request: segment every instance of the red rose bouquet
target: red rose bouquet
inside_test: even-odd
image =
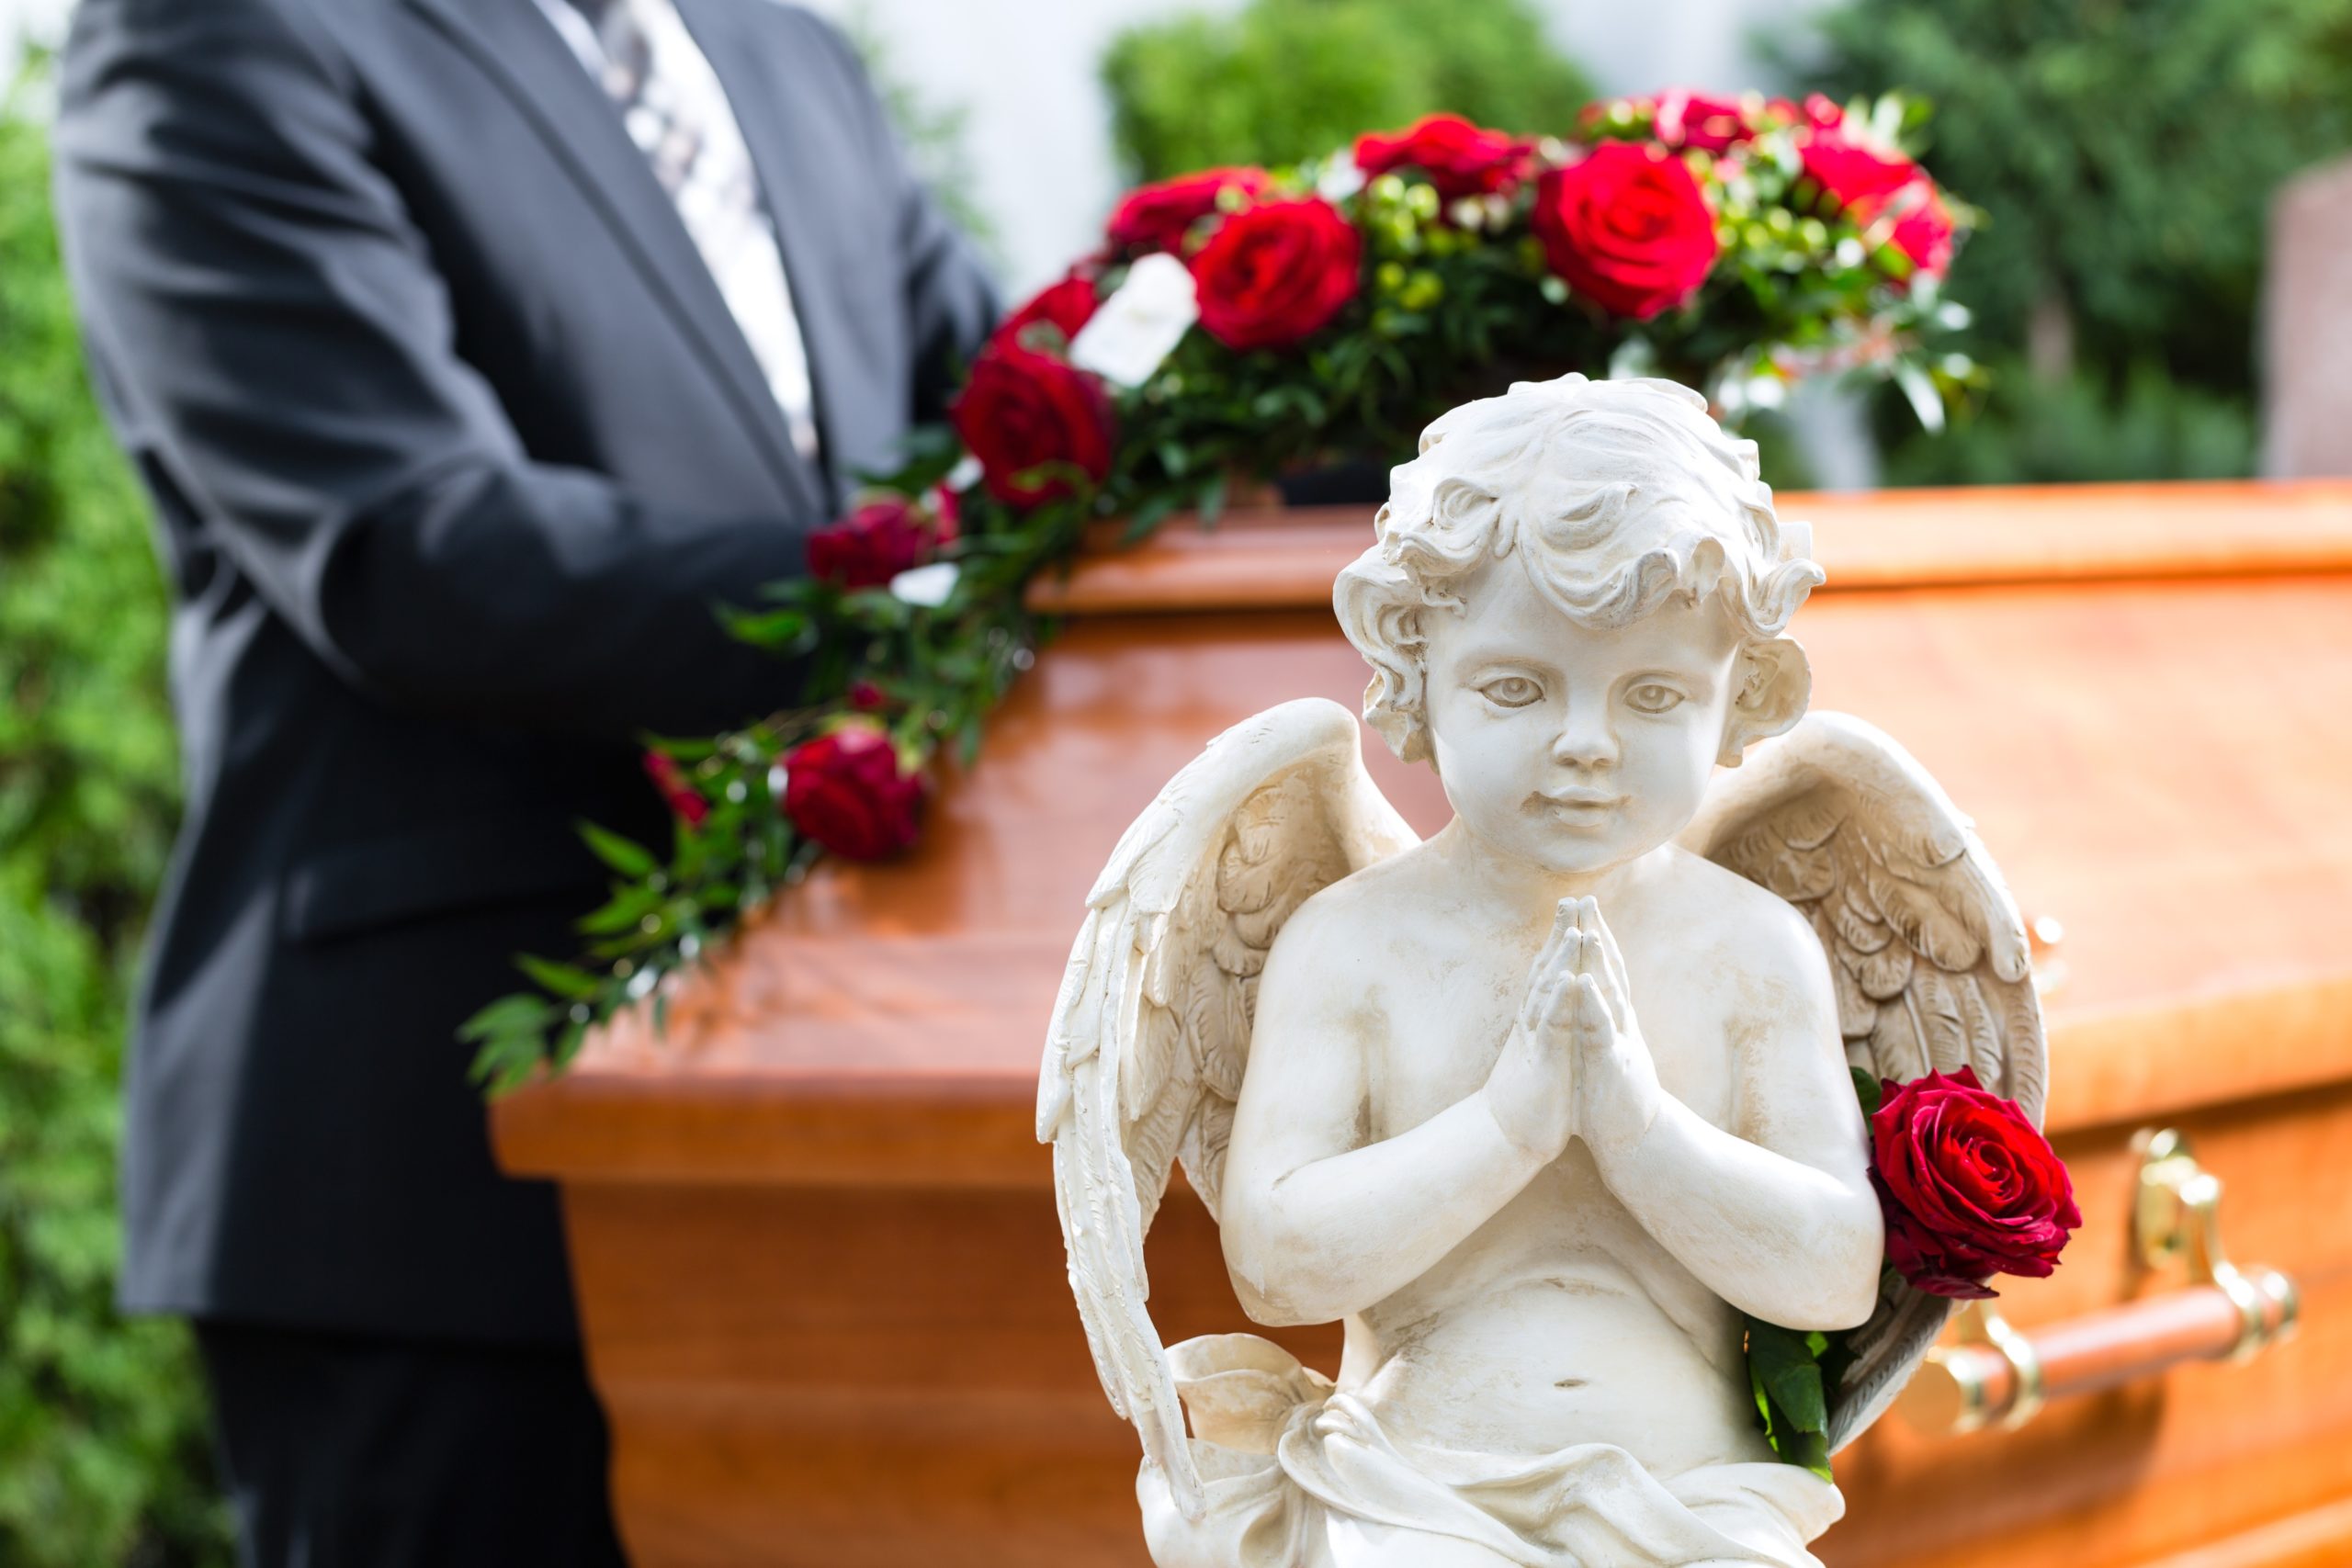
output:
[[[1430,418],[1504,376],[1662,374],[1702,389],[1727,421],[1776,401],[1798,377],[1843,369],[1899,378],[1926,415],[1965,362],[1925,347],[1945,310],[1938,291],[1971,219],[1897,143],[1908,115],[1899,100],[1852,106],[1680,90],[1595,104],[1566,125],[1503,130],[1446,114],[1366,134],[1295,168],[1211,168],[1133,190],[1107,216],[1100,243],[1009,315],[971,358],[944,428],[919,433],[897,472],[808,541],[808,574],[728,617],[736,635],[790,658],[806,672],[803,701],[715,738],[659,739],[646,766],[673,824],[667,852],[598,831],[589,840],[617,875],[612,900],[583,920],[585,963],[529,966],[547,996],[505,998],[468,1025],[485,1079],[504,1087],[566,1057],[594,1021],[639,999],[827,852],[868,859],[913,846],[922,772],[944,747],[973,754],[986,718],[1042,640],[1023,590],[1114,518],[1136,539],[1182,509],[1214,521],[1231,480],[1260,481],[1335,456],[1408,453]],[[2048,1169],[1988,1140],[1996,1116],[1959,1109],[1948,1091],[1915,1118],[1920,1149],[1882,1178],[1915,1218],[1899,1230],[1907,1268],[1953,1289],[2030,1256]],[[2015,1223],[1996,1237],[1967,1231],[1980,1214]],[[1929,1153],[1975,1151],[1949,1169]]]

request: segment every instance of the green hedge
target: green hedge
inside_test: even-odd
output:
[[[164,600],[141,503],[90,400],[55,247],[44,140],[39,126],[0,104],[0,1568],[103,1568],[109,1564],[215,1564],[229,1562],[225,1522],[209,1479],[200,1381],[183,1329],[172,1323],[123,1321],[110,1304],[119,1248],[114,1176],[118,1073],[140,927],[166,855],[178,781],[164,685]]]
[[[1961,421],[1948,442],[1902,439],[1888,456],[1891,479],[2163,479],[2251,470],[2255,459],[2256,334],[2270,197],[2286,175],[2352,147],[2352,0],[1852,0],[1817,19],[1819,49],[1790,48],[1816,86],[1839,97],[1901,87],[1935,104],[1926,156],[1940,179],[1981,207],[1987,220],[1958,257],[1946,292],[1976,313],[1960,345],[2002,372],[1974,422]],[[1892,436],[1904,422],[1888,411],[1879,428]]]
[[[1255,0],[1229,17],[1191,14],[1127,29],[1113,40],[1101,72],[1111,99],[1114,145],[1134,179],[1153,180],[1206,166],[1240,163],[1288,163],[1329,152],[1363,130],[1401,126],[1426,113],[1448,109],[1504,130],[1556,132],[1573,125],[1575,112],[1594,95],[1584,73],[1547,41],[1536,11],[1524,0]]]

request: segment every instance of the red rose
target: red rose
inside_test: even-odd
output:
[[[1068,472],[1030,473],[1046,464],[1069,465],[1097,483],[1110,473],[1115,428],[1111,399],[1098,379],[1057,358],[1001,342],[989,346],[978,358],[965,386],[950,408],[950,417],[966,447],[981,463],[984,485],[991,495],[1009,503],[1026,506],[1073,493],[1076,487]]]
[[[783,758],[786,779],[782,810],[797,830],[833,853],[862,862],[882,859],[912,846],[917,837],[917,811],[922,793],[920,777],[902,772],[897,749],[882,730],[866,725],[853,725],[827,733],[793,750]]]
[[[1888,1254],[1901,1276],[1919,1291],[1952,1298],[1986,1299],[1996,1294],[1982,1282],[1995,1273],[2046,1278],[2073,1231],[2082,1224],[2065,1166],[2017,1105],[1983,1089],[1970,1067],[1952,1074],[1931,1073],[1905,1084],[1885,1083],[1881,1106],[1871,1120],[1872,1178],[1884,1213]]]
[[[1890,242],[1908,259],[1917,273],[1939,278],[1948,271],[1954,251],[1955,223],[1943,197],[1924,178],[1899,194],[1891,209],[1900,210],[1889,235]]]
[[[1360,282],[1361,239],[1353,225],[1335,206],[1318,197],[1268,201],[1227,218],[1192,259],[1202,328],[1225,346],[1238,351],[1291,344],[1324,327],[1356,294]]]
[[[1245,166],[1212,168],[1137,188],[1123,199],[1106,224],[1104,236],[1113,250],[1125,252],[1163,251],[1182,254],[1185,238],[1194,223],[1218,210],[1219,196],[1229,189],[1252,197],[1268,189],[1269,176],[1261,168]]]
[[[1721,152],[1752,137],[1755,130],[1739,102],[1678,88],[1659,96],[1654,117],[1654,134],[1667,147],[1695,149],[1709,152]]]
[[[861,678],[853,682],[846,691],[846,701],[851,707],[862,711],[872,712],[885,707],[888,701],[888,695],[879,685],[870,680]]]
[[[1354,145],[1356,165],[1368,178],[1400,168],[1416,168],[1425,173],[1441,197],[1447,201],[1508,190],[1523,176],[1529,153],[1525,144],[1507,133],[1483,129],[1456,115],[1443,114],[1427,117],[1399,134],[1365,133]]]
[[[1832,211],[1849,211],[1857,222],[1869,222],[1895,194],[1925,176],[1915,163],[1899,153],[1883,153],[1835,133],[1818,133],[1804,136],[1799,146],[1803,173],[1820,187]]]
[[[1834,129],[1843,124],[1845,114],[1843,107],[1825,95],[1815,92],[1806,96],[1802,105],[1783,97],[1770,98],[1767,104],[1768,112],[1793,125],[1806,126],[1818,130]]]
[[[867,502],[840,522],[812,533],[807,544],[810,574],[851,590],[886,585],[894,576],[921,563],[944,538],[940,525],[908,496],[891,495]]]
[[[1718,254],[1713,216],[1695,177],[1680,160],[1648,145],[1613,141],[1598,145],[1578,164],[1546,172],[1539,185],[1531,223],[1552,269],[1574,288],[1613,314],[1644,321],[1687,300],[1702,284]]]
[[[1097,289],[1091,278],[1074,273],[1042,290],[1004,320],[996,330],[994,341],[1017,345],[1024,330],[1035,324],[1046,323],[1057,330],[1065,345],[1075,337],[1098,308]]]
[[[691,827],[699,827],[707,818],[710,808],[708,801],[695,786],[676,761],[666,753],[649,750],[642,754],[643,769],[673,814]]]

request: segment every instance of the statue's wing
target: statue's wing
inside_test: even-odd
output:
[[[1417,840],[1363,770],[1358,719],[1336,702],[1308,698],[1272,708],[1227,731],[1174,778],[1123,836],[1094,888],[1058,994],[1041,1072],[1037,1135],[1051,1145],[1070,1279],[1103,1386],[1114,1408],[1136,1425],[1148,1459],[1162,1470],[1180,1506],[1194,1517],[1204,1506],[1166,1353],[1148,1314],[1144,1238],[1178,1158],[1214,1215],[1249,1043],[1258,975],[1276,932],[1301,903],[1322,887]]]
[[[2044,1039],[2023,924],[1999,874],[1967,819],[1919,764],[1883,732],[1845,714],[1815,713],[1782,738],[1756,746],[1739,769],[1718,781],[1680,842],[1785,898],[1807,916],[1828,955],[1849,1063],[1891,1081],[1969,1066],[1985,1088],[2016,1100],[2037,1127],[2042,1117],[2046,1069]],[[1860,1434],[1900,1392],[1941,1329],[1953,1303],[1898,1282],[1850,1342],[1855,1357],[1832,1393],[1828,1438],[1833,1450]]]

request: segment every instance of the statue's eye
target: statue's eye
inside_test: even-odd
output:
[[[1532,704],[1543,694],[1540,683],[1531,678],[1519,675],[1507,675],[1485,683],[1479,689],[1482,694],[1498,705],[1508,708],[1524,707]]]
[[[1669,686],[1656,682],[1646,682],[1631,688],[1626,694],[1627,705],[1638,712],[1650,715],[1664,714],[1686,700],[1681,693]]]

